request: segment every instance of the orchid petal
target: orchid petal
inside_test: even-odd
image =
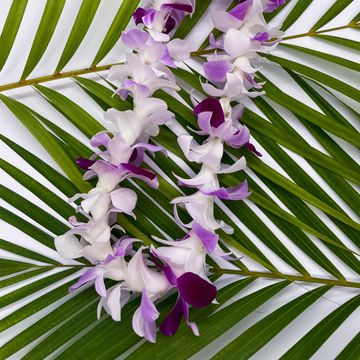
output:
[[[88,269],[83,275],[82,274],[75,284],[72,285],[69,289],[70,292],[72,293],[83,285],[95,279],[97,275],[96,273],[96,269],[94,268],[90,268],[92,269]]]
[[[202,192],[207,195],[212,195],[224,200],[242,200],[246,198],[251,194],[248,190],[248,186],[247,181],[244,181],[244,182],[237,186],[230,187],[226,188],[222,187],[216,190],[207,192],[203,191]]]
[[[177,331],[181,321],[181,319],[184,313],[183,302],[180,296],[179,295],[174,306],[171,311],[160,325],[159,329],[164,335],[169,336],[173,336]]]
[[[159,313],[153,303],[150,299],[145,288],[144,288],[142,292],[142,297],[141,304],[134,314],[132,323],[134,331],[140,336],[143,337],[150,342],[155,343],[156,341],[156,325],[155,320],[159,317]]]
[[[137,200],[137,196],[135,192],[133,190],[126,188],[119,188],[110,193],[110,195],[111,201],[113,205],[119,212],[123,212],[128,214],[132,214],[132,212],[136,205]]]
[[[223,60],[220,60],[216,61],[209,61],[204,64],[203,67],[208,80],[218,82],[224,82],[226,79],[226,74],[230,71],[231,71],[233,65],[228,61]]]
[[[119,165],[124,170],[128,171],[128,173],[127,177],[132,177],[137,178],[143,181],[153,188],[158,188],[159,184],[157,177],[152,171],[129,164],[123,164],[125,163]]]
[[[121,40],[125,43],[124,44],[133,49],[142,49],[145,45],[148,39],[149,39],[149,35],[144,31],[139,29],[131,29],[131,30],[123,32],[121,36]]]
[[[199,238],[209,254],[213,252],[218,242],[219,236],[214,232],[203,228],[200,224],[196,223],[194,223],[192,227],[193,230],[198,237]]]
[[[202,308],[212,303],[216,296],[216,287],[208,281],[195,274],[191,272],[187,272],[181,276],[177,279],[177,283],[180,295],[185,302],[197,308]]]
[[[251,41],[248,35],[247,35],[243,32],[241,30],[231,29],[229,30],[228,30],[224,37],[224,49],[230,56],[235,57],[241,56],[245,54],[250,51]]]
[[[221,106],[220,101],[214,98],[207,98],[198,104],[194,109],[195,116],[196,115],[198,115],[204,112],[211,112],[212,115],[210,119],[210,125],[215,128],[219,127],[225,120],[224,113]],[[200,124],[200,122],[199,121],[199,125],[202,130],[207,131],[208,126],[204,124]]]

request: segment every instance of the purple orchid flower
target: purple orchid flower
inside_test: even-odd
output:
[[[130,147],[127,142],[118,134],[111,138],[106,133],[99,133],[92,138],[91,143],[94,146],[103,146],[106,150],[99,154],[104,160],[98,160],[93,163],[85,174],[83,179],[89,179],[95,176],[99,177],[97,187],[109,193],[111,193],[120,182],[127,178],[131,177],[141,179],[153,188],[158,188],[158,182],[157,177],[152,171],[139,167],[139,161],[143,156],[143,152],[146,150],[153,153],[160,151],[166,154],[165,148],[145,143],[138,143]]]
[[[198,118],[198,122],[199,126],[202,131],[197,133],[218,137],[224,140],[229,145],[236,148],[249,145],[250,133],[247,127],[238,125],[238,120],[234,118],[232,119],[226,119],[221,105],[220,101],[214,98],[207,98],[194,107],[194,113]],[[255,150],[257,154],[256,148]]]
[[[162,323],[161,323],[159,328],[162,333],[167,336],[173,336],[176,332],[180,324],[182,316],[184,316],[186,322],[196,336],[200,335],[196,323],[190,322],[189,319],[189,305],[190,305],[196,308],[202,308],[208,306],[216,297],[216,287],[208,281],[191,272],[187,272],[176,279],[176,284],[172,284],[178,288],[178,297],[174,307]]]
[[[124,257],[132,248],[132,243],[141,241],[133,238],[123,237],[116,243],[112,249],[112,252],[107,256],[105,260],[101,262],[94,267],[88,270],[79,278],[77,282],[70,287],[69,291],[72,293],[89,282],[95,281],[95,288],[97,293],[102,297],[107,297],[107,293],[104,281],[105,278],[107,278],[118,281],[124,280],[126,276],[127,264]]]
[[[136,24],[144,24],[148,30],[148,31],[155,41],[169,41],[169,34],[174,31],[174,30],[183,19],[186,14],[192,14],[194,7],[193,1],[175,1],[167,0],[169,1],[159,2],[156,4],[157,8],[139,8],[134,12],[133,17]]]

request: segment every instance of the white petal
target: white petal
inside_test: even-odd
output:
[[[120,188],[110,193],[111,199],[113,206],[122,212],[128,213],[128,214],[132,213],[132,212],[136,205],[137,200],[137,196],[135,192],[133,190],[126,188]]]
[[[110,197],[103,189],[95,188],[90,190],[85,199],[81,202],[81,206],[87,214],[91,213],[95,221],[105,216],[109,210],[110,202]]]
[[[126,290],[124,289],[123,284],[121,284],[113,287],[109,289],[108,293],[107,302],[107,312],[111,315],[113,320],[116,321],[121,321],[121,309],[128,301],[130,297],[130,293]]]
[[[121,163],[127,163],[131,157],[132,151],[126,139],[119,135],[116,135],[109,141],[108,146],[108,151],[110,156],[110,160],[111,164],[118,166]],[[122,134],[123,130],[119,132]],[[128,123],[127,126],[129,125]]]
[[[159,32],[148,29],[148,31],[151,36],[155,41],[162,42],[168,42],[170,38],[170,36],[166,34]]]
[[[187,59],[190,57],[190,51],[189,42],[186,41],[181,39],[172,39],[167,45],[169,52],[171,56],[174,60],[179,61]]]
[[[224,36],[224,48],[226,52],[230,55],[234,57],[237,57],[245,54],[250,51],[251,43],[250,37],[246,34],[240,30],[237,30],[232,28],[228,30]]]
[[[225,33],[227,31],[232,28],[237,29],[240,27],[243,21],[240,20],[235,17],[224,11],[214,11],[212,14],[212,18],[214,25],[214,27]]]
[[[144,321],[142,316],[141,313],[141,309],[140,307],[134,312],[132,320],[132,326],[134,331],[138,336],[143,337],[144,337],[143,324]]]
[[[118,257],[110,262],[110,263],[106,265],[105,277],[109,279],[115,280],[117,281],[124,280],[126,276],[127,268],[127,263],[123,257]]]
[[[55,247],[57,251],[60,255],[62,257],[65,259],[73,259],[78,258],[82,256],[82,251],[84,247],[79,241],[75,235],[66,233],[63,235],[59,236],[55,238]]]
[[[243,170],[246,166],[246,158],[243,156],[230,166],[223,166],[221,171],[219,172],[222,174],[232,173],[235,172]]]
[[[153,300],[157,299],[163,295],[168,289],[169,285],[164,275],[158,272],[149,269],[145,264],[143,257],[142,251],[144,247],[140,247],[140,248],[130,261],[129,261],[127,274],[126,283],[129,289],[133,291],[141,292],[145,286],[148,296]]]

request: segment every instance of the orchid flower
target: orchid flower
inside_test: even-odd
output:
[[[139,54],[127,53],[126,56],[126,64],[116,65],[109,70],[109,80],[114,80],[120,84],[117,92],[121,97],[122,99],[126,99],[130,91],[134,97],[150,97],[157,90],[162,89],[179,90],[179,88],[176,84],[174,77],[170,71],[164,64],[162,67],[160,63],[154,70],[154,66],[148,64],[144,64]]]
[[[91,215],[95,221],[105,217],[110,212],[126,213],[131,216],[135,217],[133,210],[135,208],[137,200],[137,195],[133,190],[126,188],[118,188],[108,193],[103,188],[95,187],[85,194],[78,194],[68,200],[72,202],[80,198],[84,199],[79,207],[86,213]]]
[[[258,155],[261,156],[250,142],[250,133],[247,127],[240,125],[239,118],[242,114],[243,108],[241,105],[237,105],[234,109],[229,108],[229,99],[225,98],[220,101],[214,98],[207,98],[195,106],[194,111],[198,118],[198,123],[201,130],[195,132],[201,135],[207,135],[220,138],[229,145],[235,148],[244,146],[253,151]],[[228,113],[226,118],[225,111]]]
[[[184,226],[190,228],[194,223],[198,223],[202,227],[209,230],[214,231],[221,228],[227,233],[233,233],[233,229],[222,220],[215,219],[214,214],[214,204],[215,196],[203,194],[201,191],[197,191],[197,192],[191,195],[187,196],[182,196],[174,198],[171,202],[174,206],[174,215],[177,221]],[[183,223],[179,217],[177,208],[178,204],[185,208],[193,220],[186,224]]]
[[[139,336],[144,337],[151,342],[155,342],[156,338],[156,326],[155,322],[159,315],[153,302],[163,296],[171,287],[164,274],[149,268],[145,263],[143,252],[144,247],[142,246],[132,258],[129,263],[126,279],[126,285],[129,290],[142,293],[142,298],[140,307],[135,312],[133,316],[133,329]]]
[[[246,167],[246,161],[244,157],[242,157],[236,161],[233,165],[229,166],[224,164],[221,162],[223,155],[224,150],[224,146],[221,138],[209,137],[202,145],[198,145],[194,139],[191,135],[182,135],[178,137],[178,141],[179,145],[187,159],[191,161],[208,165],[215,173],[220,174],[236,172],[242,170]]]
[[[134,110],[120,111],[113,108],[109,109],[104,115],[105,120],[109,121],[112,124],[114,133],[119,133],[126,142],[130,145],[134,144],[137,141],[144,142],[148,141],[149,136],[156,136],[159,131],[159,125],[162,125],[174,118],[174,114],[167,110],[167,104],[162,100],[154,98],[146,98],[142,97],[134,101]]]
[[[199,331],[196,323],[189,321],[189,305],[190,305],[196,308],[202,308],[207,306],[212,302],[213,302],[216,296],[216,287],[208,281],[197,275],[191,272],[187,272],[176,279],[176,286],[178,289],[178,297],[174,307],[165,319],[160,326],[160,330],[164,335],[171,336],[175,334],[180,324],[181,319],[183,315],[187,324],[191,329],[195,336],[199,336]]]
[[[216,249],[219,237],[216,233],[203,228],[199,223],[193,223],[192,228],[182,240],[168,241],[154,237],[155,240],[160,243],[169,246],[151,247],[151,253],[164,262],[171,268],[171,270],[175,277],[179,277],[188,271],[196,274],[205,279],[207,279],[206,274],[206,253],[211,254]]]
[[[55,245],[56,249],[61,256],[66,259],[75,259],[83,256],[87,256],[96,261],[104,261],[112,249],[110,241],[110,236],[111,230],[108,221],[108,217],[106,216],[96,221],[92,219],[87,223],[77,222],[75,217],[71,217],[69,220],[70,223],[76,226],[68,231],[66,233],[55,238]],[[80,239],[76,236],[79,235]]]
[[[88,171],[84,175],[84,179],[90,179],[97,176],[98,178],[97,188],[101,189],[108,193],[114,197],[119,196],[119,192],[113,192],[120,182],[127,178],[138,178],[145,182],[150,186],[156,188],[158,187],[158,181],[156,175],[149,170],[136,166],[139,162],[139,157],[144,150],[154,152],[161,151],[167,153],[162,147],[144,143],[137,143],[136,145],[130,146],[120,135],[116,135],[112,139],[106,134],[100,133],[92,139],[94,144],[105,146],[106,150],[98,155],[106,160],[97,160],[90,166]],[[101,137],[101,141],[96,139]]]
[[[144,64],[148,64],[152,66],[155,72],[164,68],[160,64],[170,67],[176,67],[174,61],[178,61],[188,59],[190,56],[190,46],[185,40],[177,39],[171,40],[166,44],[155,40],[145,31],[138,29],[132,29],[126,32],[123,32],[122,36],[122,40],[129,48],[136,50]]]
[[[154,40],[164,42],[170,41],[170,35],[182,20],[186,13],[191,14],[194,8],[194,1],[190,0],[156,0],[153,5],[153,7],[148,6],[145,8],[138,8],[135,12],[133,16],[136,24],[144,24],[147,30]]]

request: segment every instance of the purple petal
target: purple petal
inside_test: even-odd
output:
[[[130,163],[135,166],[139,166],[143,162],[144,154],[144,150],[134,149],[129,160],[129,164]]]
[[[158,318],[159,314],[155,306],[147,294],[146,288],[144,288],[142,292],[141,309],[141,313],[145,321],[154,321]]]
[[[245,74],[245,80],[247,80],[247,88],[251,88],[252,87],[257,89],[261,89],[263,87],[255,81],[254,76],[253,74]]]
[[[216,49],[222,49],[223,51],[223,41],[222,37],[218,42],[215,38],[212,32],[209,37],[209,42],[212,47]]]
[[[81,168],[85,170],[87,170],[97,161],[88,159],[83,158],[79,158],[74,162]]]
[[[164,272],[164,274],[171,285],[176,285],[176,282],[177,278],[171,268],[165,260],[164,260],[158,255],[154,246],[150,246],[150,253],[152,257],[152,259],[156,266],[159,270]]]
[[[225,121],[225,117],[220,103],[218,99],[212,98],[207,98],[198,104],[194,109],[194,115],[198,115],[203,112],[211,112],[212,114],[210,121],[211,126],[215,128],[219,127]],[[206,131],[207,128],[206,124],[199,124],[200,128]]]
[[[145,339],[151,342],[156,342],[156,324],[155,320],[158,318],[159,314],[155,306],[148,296],[147,292],[145,287],[142,292],[142,298],[140,307],[141,315],[143,319],[143,331]]]
[[[165,23],[163,32],[166,34],[168,34],[175,28],[176,24],[176,20],[171,16],[169,16]]]
[[[208,305],[215,299],[216,295],[216,287],[212,284],[199,276],[191,272],[185,273],[177,279],[177,283],[180,295],[185,302],[197,308],[201,308]]]
[[[259,32],[251,39],[253,40],[261,42],[265,42],[265,41],[269,40],[270,36],[268,32]]]
[[[165,65],[171,67],[176,68],[176,66],[173,60],[170,55],[169,51],[167,47],[164,47],[164,49],[163,54],[162,54],[160,59],[159,60]]]
[[[215,233],[211,231],[205,229],[200,225],[198,223],[194,223],[192,227],[192,228],[203,244],[206,250],[209,254],[213,252],[218,242],[219,236]]]
[[[69,289],[70,293],[72,293],[83,285],[95,279],[96,277],[96,272],[95,268],[92,268],[88,270],[82,275],[81,275],[77,282],[70,287]]]
[[[161,5],[161,10],[170,9],[179,10],[185,12],[192,13],[193,9],[194,8],[190,5],[183,4],[177,3],[167,3],[169,4],[165,4]]]
[[[129,171],[130,175],[130,177],[134,177],[140,179],[145,182],[150,186],[154,188],[157,188],[159,184],[158,183],[156,174],[149,170],[125,163],[123,163],[119,165],[123,169]]]
[[[163,269],[163,271],[168,281],[171,285],[176,285],[176,282],[177,278],[173,271],[169,265],[166,265]]]
[[[227,73],[231,70],[233,65],[228,61],[224,60],[220,60],[216,61],[209,61],[204,64],[203,67],[208,80],[218,82],[222,82],[226,81],[226,77]]]
[[[209,195],[215,196],[223,200],[242,200],[246,198],[250,195],[250,193],[248,189],[248,185],[247,181],[244,181],[244,182],[237,186],[230,187],[226,188],[222,187],[214,191],[208,192],[202,191],[204,194]]]
[[[146,43],[149,38],[149,34],[144,31],[139,29],[132,29],[130,30],[122,33],[121,40],[129,47],[133,49],[139,49],[143,47]]]
[[[162,146],[158,146],[146,143],[137,143],[136,145],[132,146],[132,149],[142,149],[147,150],[154,153],[155,152],[161,152],[165,155],[167,155],[167,151]]]
[[[151,10],[149,9],[146,14],[142,17],[142,20],[145,26],[149,28],[150,27],[151,27],[155,19],[156,14],[156,10]]]
[[[90,143],[93,147],[105,146],[106,147],[111,139],[107,133],[103,132],[101,132],[92,137]]]
[[[104,277],[103,274],[99,274],[96,276],[95,283],[95,287],[96,291],[100,296],[105,297],[107,296],[106,289],[104,281]]]
[[[279,7],[285,3],[285,0],[267,0],[267,4],[265,9],[264,12],[272,12],[276,10]]]
[[[232,135],[224,139],[227,143],[233,147],[237,148],[241,147],[245,145],[249,142],[250,137],[250,133],[247,127],[243,126],[242,128],[238,130]]]
[[[147,13],[149,11],[143,8],[139,7],[140,8],[137,8],[133,14],[133,18],[135,22],[136,25],[143,23],[142,17],[143,18]]]
[[[129,95],[129,91],[125,89],[119,88],[121,89],[119,89],[115,92],[119,95],[122,100],[126,100],[126,99]]]
[[[128,253],[130,247],[131,250],[132,248],[132,246],[131,245],[136,242],[141,242],[141,240],[134,238],[122,237],[119,241],[115,243],[114,248],[115,252],[115,256],[119,257],[123,257],[124,256]]]
[[[258,151],[257,150],[255,146],[249,142],[245,144],[245,147],[249,150],[257,155],[257,156],[262,157],[262,154]]]
[[[247,0],[243,1],[232,9],[232,10],[229,11],[229,14],[240,20],[244,20],[246,14],[248,10],[252,4],[253,0]]]
[[[184,312],[183,302],[180,296],[178,296],[177,300],[172,310],[160,325],[159,330],[160,328],[161,334],[162,333],[167,336],[173,336],[176,332],[177,331],[181,321],[182,316]]]

